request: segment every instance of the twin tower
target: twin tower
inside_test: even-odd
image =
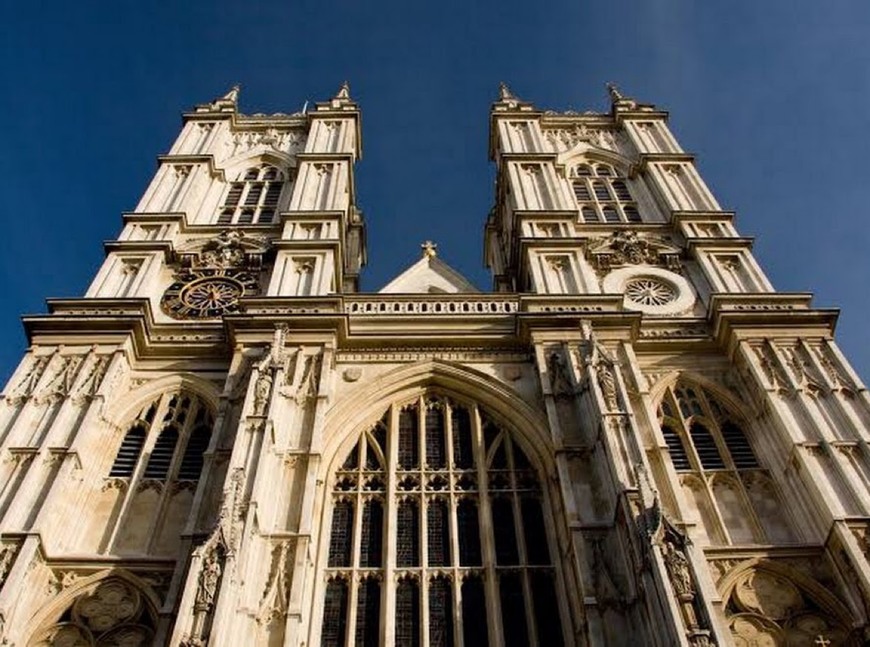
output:
[[[0,400],[0,633],[3,645],[340,647],[827,646],[867,644],[870,606],[870,399],[832,338],[837,312],[812,307],[808,294],[776,293],[738,231],[667,127],[667,113],[610,89],[609,113],[543,112],[502,87],[490,114],[489,154],[497,169],[494,206],[483,224],[485,260],[493,275],[493,291],[481,293],[426,246],[420,260],[377,293],[359,293],[359,275],[366,259],[365,221],[357,206],[353,167],[360,154],[360,111],[347,87],[303,114],[243,115],[237,107],[237,89],[184,115],[184,126],[122,230],[84,298],[50,300],[48,314],[24,317],[30,346]]]

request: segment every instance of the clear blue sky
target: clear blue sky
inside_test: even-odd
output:
[[[369,265],[363,276],[364,290],[376,290],[418,257],[421,240],[434,239],[443,258],[484,289],[490,284],[481,259],[483,223],[492,202],[492,169],[487,159],[487,115],[500,80],[542,109],[606,110],[605,81],[616,81],[626,93],[671,111],[671,125],[686,150],[698,153],[701,172],[725,208],[737,210],[741,233],[757,236],[756,253],[778,290],[815,292],[817,305],[843,307],[837,338],[862,375],[870,377],[870,297],[867,161],[870,157],[870,2],[787,0],[704,2],[689,0],[533,3],[504,0],[497,2],[24,2],[7,5],[0,29],[3,143],[0,153],[3,234],[0,240],[0,272],[4,287],[0,324],[0,380],[5,380],[25,348],[19,314],[44,312],[44,297],[81,296],[103,257],[101,243],[119,232],[122,211],[132,209],[177,132],[182,111],[225,92],[234,83],[242,84],[241,109],[246,112],[296,111],[308,100],[328,99],[346,78],[363,110],[363,159],[357,168],[358,197],[369,226]]]

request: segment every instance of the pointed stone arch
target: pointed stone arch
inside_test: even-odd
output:
[[[814,644],[857,646],[863,642],[855,633],[856,619],[848,607],[829,587],[791,565],[763,557],[755,557],[739,563],[719,579],[717,587],[723,601],[723,609],[733,636],[737,638],[749,634],[760,640],[765,633],[770,635],[775,645]],[[817,640],[821,636],[822,642],[806,642]]]
[[[345,618],[350,632],[395,631],[396,636],[422,632],[419,616],[407,620],[408,609],[429,615],[430,627],[454,626],[469,644],[485,644],[487,633],[497,643],[501,635],[534,631],[542,645],[570,644],[572,610],[578,607],[564,525],[564,504],[554,478],[555,454],[543,413],[521,400],[520,395],[491,376],[454,362],[436,359],[417,362],[385,374],[347,394],[325,415],[325,436],[312,536],[317,576],[313,578],[310,641],[330,644],[342,634]],[[398,581],[379,580],[371,592],[366,588],[372,574],[386,568],[392,558]],[[417,607],[422,590],[447,603],[441,611]],[[513,563],[514,574],[488,586],[484,608],[484,582],[495,582],[495,567]],[[421,530],[427,538],[438,537],[454,547],[430,553],[434,544],[419,540]],[[360,606],[363,593],[381,601],[372,607]],[[355,615],[346,616],[349,601],[356,600]],[[372,539],[374,528],[383,528],[385,538]],[[461,610],[448,601],[465,599]],[[436,423],[431,428],[429,414],[435,410]],[[508,599],[518,603],[500,611]],[[457,576],[451,568],[464,567]]]
[[[142,639],[141,645],[152,639],[157,626],[160,601],[152,587],[142,579],[122,568],[111,568],[83,577],[59,593],[36,613],[31,620],[25,644],[29,647],[41,647],[55,644],[61,635],[71,638],[80,638],[83,642],[69,643],[108,647],[123,635]]]
[[[293,180],[289,176],[293,174],[297,166],[296,157],[280,151],[265,149],[258,150],[254,149],[246,151],[223,161],[222,166],[224,176],[228,182],[234,181],[239,173],[252,166],[258,166],[264,164],[269,164],[288,174],[288,180]]]
[[[712,393],[728,410],[731,414],[739,417],[745,425],[759,413],[753,404],[742,400],[732,390],[713,380],[697,372],[689,370],[674,370],[658,377],[650,386],[650,397],[655,407],[659,405],[667,389],[672,388],[679,382],[694,384]]]
[[[537,467],[551,474],[554,470],[552,442],[544,413],[526,403],[517,392],[491,376],[458,363],[439,359],[432,359],[417,362],[380,376],[343,396],[337,404],[326,413],[324,424],[323,468],[325,473],[335,469],[335,462],[352,448],[359,431],[366,425],[376,423],[386,407],[396,400],[410,397],[433,387],[460,400],[475,400],[499,421],[516,433],[520,442],[537,463]]]
[[[107,406],[104,416],[114,427],[122,427],[135,417],[139,411],[151,401],[166,392],[175,389],[187,391],[203,399],[213,413],[217,411],[220,393],[220,389],[214,383],[192,373],[181,372],[162,376],[146,383],[134,389],[120,398],[115,399]]]
[[[616,152],[601,148],[585,142],[580,142],[573,148],[558,155],[556,159],[556,167],[567,168],[573,165],[584,161],[603,162],[613,165],[627,177],[632,169],[632,161]]]

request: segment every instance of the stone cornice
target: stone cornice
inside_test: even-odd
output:
[[[710,210],[694,211],[677,211],[675,210],[671,212],[671,221],[676,224],[681,224],[687,221],[698,222],[732,222],[736,214],[732,211],[714,211]]]
[[[216,166],[214,156],[210,154],[204,155],[170,154],[157,156],[157,160],[159,164],[169,163],[174,164],[206,164],[210,175],[219,179],[225,181],[225,170]]]
[[[831,308],[820,309],[811,307],[812,295],[804,293],[778,293],[732,294],[716,293],[711,296],[708,308],[708,317],[714,336],[721,347],[733,351],[740,340],[746,338],[766,338],[804,336],[833,337],[839,310]]]
[[[754,238],[750,237],[686,237],[686,248],[693,251],[699,248],[703,249],[708,248],[728,250],[743,249],[752,249],[754,242]]]

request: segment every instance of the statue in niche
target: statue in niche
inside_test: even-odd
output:
[[[663,545],[664,558],[676,596],[682,600],[693,598],[695,593],[688,560],[683,552],[673,541],[666,539]]]
[[[616,383],[613,367],[609,362],[598,360],[596,368],[596,373],[598,381],[607,409],[611,411],[618,409],[618,403]]]
[[[218,554],[217,547],[214,547],[205,554],[199,577],[195,601],[195,608],[205,610],[210,609],[214,602],[222,570]]]
[[[547,367],[550,377],[552,394],[556,396],[563,396],[570,395],[572,391],[571,381],[566,368],[564,357],[560,351],[553,351],[548,355]]]
[[[255,384],[253,398],[254,398],[252,415],[257,416],[261,416],[265,415],[269,403],[273,379],[272,376],[272,359],[271,354],[268,350],[266,355],[258,366],[258,376]]]

